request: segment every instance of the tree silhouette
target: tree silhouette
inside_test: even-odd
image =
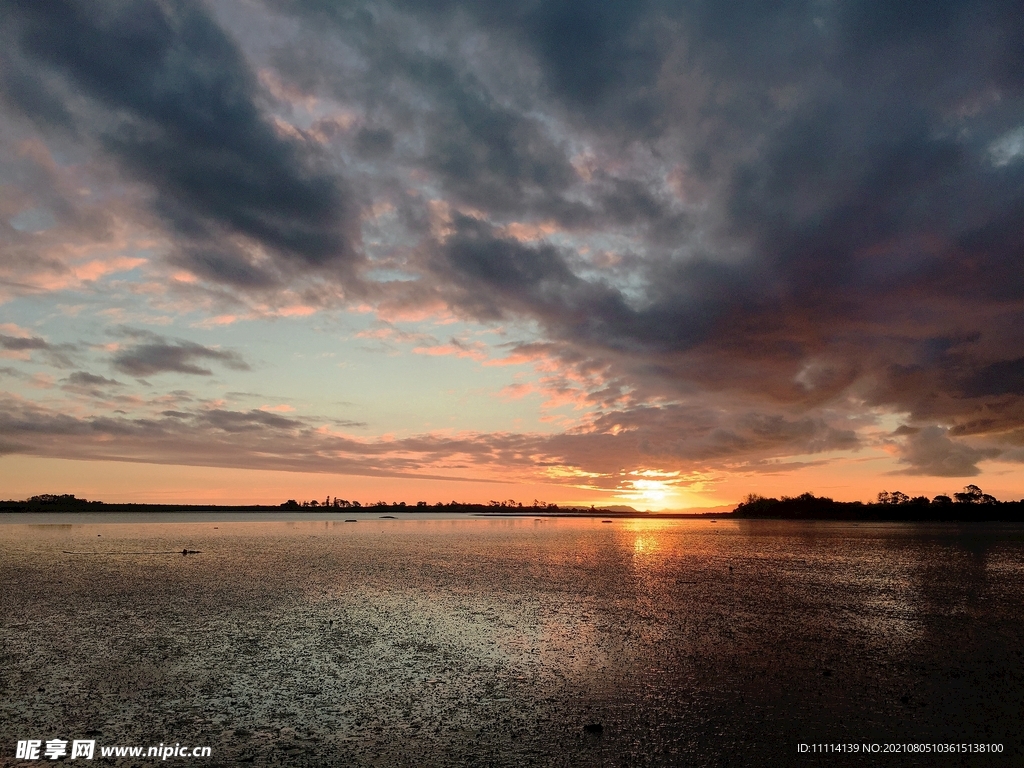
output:
[[[899,490],[890,492],[886,491],[881,491],[878,495],[878,504],[902,504],[907,503],[911,498]]]
[[[997,503],[995,497],[984,493],[977,485],[971,484],[966,486],[963,492],[953,494],[957,503],[987,504]]]

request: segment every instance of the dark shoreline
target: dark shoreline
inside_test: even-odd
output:
[[[191,512],[199,513],[250,512],[268,513],[337,514],[374,514],[378,513],[427,514],[445,513],[484,517],[538,517],[618,519],[726,519],[733,517],[732,513],[666,513],[607,511],[589,509],[528,507],[500,509],[487,505],[452,505],[421,507],[396,505],[351,507],[292,507],[261,505],[188,505],[166,504],[114,504],[91,502],[79,505],[55,505],[18,502],[0,502],[0,513],[49,514],[138,513],[147,514]]]
[[[798,515],[786,514],[754,514],[739,512],[701,513],[666,513],[605,511],[586,509],[561,509],[529,508],[500,510],[484,505],[464,505],[435,507],[381,506],[353,508],[315,507],[288,508],[265,505],[202,505],[90,503],[76,506],[38,505],[14,502],[0,502],[0,514],[109,514],[224,513],[254,512],[267,514],[296,513],[315,515],[399,513],[411,515],[445,513],[487,518],[538,518],[633,520],[705,520],[717,522],[762,520],[769,521],[831,522],[974,523],[1024,523],[1024,504],[1008,503],[987,509],[979,505],[956,505],[970,508],[938,511],[904,510],[890,510],[878,511],[862,508],[855,514],[813,510]]]
[[[33,504],[21,502],[0,501],[0,513],[100,513],[104,512],[123,513],[212,512],[278,512],[295,510],[283,510],[280,506],[258,505],[197,505],[113,503],[89,502],[79,505]]]
[[[318,515],[399,513],[412,515],[445,513],[481,517],[523,517],[627,519],[772,520],[864,522],[999,522],[1024,523],[1024,500],[1000,502],[969,485],[975,495],[956,494],[958,501],[953,502],[947,497],[936,497],[935,502],[923,497],[910,499],[901,494],[893,494],[904,499],[899,503],[841,502],[807,493],[797,497],[768,498],[752,495],[731,511],[689,513],[685,512],[645,512],[629,508],[563,507],[553,504],[530,505],[453,503],[431,505],[382,502],[364,506],[347,502],[321,505],[314,502],[308,506],[291,500],[278,505],[156,504],[148,503],[111,503],[81,499],[71,495],[43,495],[24,500],[0,500],[0,513],[70,514],[87,513],[118,513],[147,514],[170,513],[235,513],[244,512],[269,514],[296,513]]]

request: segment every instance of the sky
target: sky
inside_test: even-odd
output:
[[[856,1],[484,0],[140,0],[128,2],[3,0],[0,67],[0,498],[62,492],[111,501],[267,503],[329,496],[362,501],[516,501],[679,509],[732,505],[750,493],[870,500],[882,489],[934,496],[974,483],[1002,500],[1024,497],[1024,15],[1011,0]]]

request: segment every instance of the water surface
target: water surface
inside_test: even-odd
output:
[[[0,520],[0,723],[6,760],[17,738],[94,738],[105,744],[208,743],[216,765],[826,765],[838,760],[796,754],[800,742],[996,742],[1005,744],[1003,756],[885,758],[885,764],[1020,764],[1024,689],[1024,527],[1009,525],[928,525],[734,521],[481,518],[404,514],[396,520],[349,512],[269,520],[263,515],[9,515]]]

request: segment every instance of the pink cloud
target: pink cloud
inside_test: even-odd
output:
[[[316,313],[319,309],[318,307],[309,305],[293,305],[276,310],[276,314],[283,317],[295,317],[308,316]]]
[[[119,256],[106,259],[96,259],[81,265],[72,267],[72,272],[75,278],[80,281],[92,281],[111,273],[129,271],[148,262],[148,259]]]
[[[537,391],[535,385],[531,383],[515,383],[505,387],[498,393],[498,397],[505,400],[519,400]]]
[[[478,343],[468,346],[461,343],[452,343],[452,344],[413,348],[412,353],[431,356],[453,356],[461,358],[467,358],[480,361],[487,358],[485,345]]]

